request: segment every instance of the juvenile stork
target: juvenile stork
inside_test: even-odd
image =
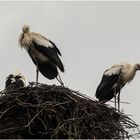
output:
[[[30,29],[28,25],[24,25],[22,29],[23,33],[20,35],[19,39],[19,43],[21,47],[22,48],[23,48],[27,51],[33,62],[36,66],[36,83],[38,87],[38,77],[39,71],[40,71],[42,75],[51,80],[52,79],[56,78],[63,86],[63,83],[58,72],[57,67],[59,68],[61,72],[64,72],[64,67],[59,57],[59,54],[61,57],[61,53],[54,43],[50,40],[38,33],[30,32]]]
[[[136,64],[132,65],[128,63],[124,62],[119,63],[121,64],[117,64],[106,70],[103,74],[102,79],[98,87],[97,88],[95,96],[99,99],[99,101],[103,102],[104,103],[108,101],[114,97],[115,101],[115,109],[116,107],[116,97],[118,101],[118,110],[120,110],[120,94],[121,90],[124,86],[125,84],[130,82],[134,77],[136,73],[137,70],[140,70],[140,64]],[[118,93],[118,98],[117,96]]]
[[[21,88],[26,87],[26,84],[24,76],[19,72],[15,72],[17,73],[11,74],[6,78],[5,87],[6,90],[10,90],[17,89]]]

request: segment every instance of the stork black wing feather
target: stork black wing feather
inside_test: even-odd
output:
[[[95,97],[96,96],[99,100],[100,101],[104,101],[104,102],[108,101],[114,97],[114,91],[112,87],[118,80],[119,76],[120,75],[113,75],[113,74],[109,76],[107,75],[103,75],[101,82],[98,87],[96,91]]]
[[[56,76],[57,78],[58,73],[57,68],[52,65],[48,62],[49,63],[38,63],[39,70],[46,78],[50,79],[50,80],[55,78]]]
[[[62,56],[61,52],[59,50],[55,44],[56,43],[54,43],[50,40],[49,40],[52,45],[53,43],[54,48],[59,55]]]
[[[35,47],[39,52],[43,54],[49,58],[50,58],[51,61],[58,66],[61,71],[64,72],[64,67],[57,53],[59,52],[57,52],[55,46],[54,48],[42,46],[37,44],[33,41],[33,43]]]

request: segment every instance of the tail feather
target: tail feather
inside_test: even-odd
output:
[[[108,89],[104,90],[106,91],[100,92],[101,93],[97,96],[96,96],[99,100],[100,101],[104,101],[104,103],[110,100],[114,97],[114,91],[110,88]]]
[[[59,63],[57,65],[61,71],[62,72],[66,71],[64,70],[64,66],[61,60],[59,59],[58,58]]]
[[[40,71],[42,75],[51,80],[52,79],[56,78],[58,74],[58,72],[57,68],[53,65],[49,63],[39,63],[38,66],[39,67],[39,71]]]
[[[95,93],[96,98],[100,99],[99,100],[99,101],[103,101],[107,102],[108,101],[114,97],[114,89],[112,88],[114,84],[118,81],[118,76],[116,75],[113,75],[109,76],[103,76],[103,77],[100,84],[99,85],[96,91],[96,95]]]

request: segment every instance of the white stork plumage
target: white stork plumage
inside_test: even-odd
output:
[[[51,80],[52,79],[56,78],[63,86],[63,83],[58,72],[57,68],[58,68],[62,71],[60,72],[64,72],[64,68],[63,64],[60,59],[59,56],[60,55],[61,57],[61,53],[54,43],[45,37],[38,33],[30,32],[30,29],[28,25],[24,25],[22,29],[23,33],[20,35],[19,42],[20,46],[26,50],[34,63],[35,64],[37,69],[36,72],[36,83],[38,86],[38,77],[39,71],[40,71],[42,75]],[[59,77],[59,78],[57,77],[58,75]]]
[[[124,62],[119,63],[121,64],[117,64],[113,66],[105,71],[102,77],[102,79],[98,87],[97,88],[95,96],[99,99],[99,101],[103,102],[104,103],[108,101],[114,97],[115,101],[115,109],[116,107],[116,97],[118,101],[118,110],[120,110],[120,94],[121,90],[124,86],[125,84],[130,82],[134,77],[136,73],[137,70],[140,70],[140,64],[136,64],[132,65],[128,63]],[[117,96],[118,93],[118,98]]]
[[[5,85],[5,89],[7,90],[11,90],[21,88],[26,87],[26,83],[25,78],[21,73],[17,71],[17,72],[14,73],[9,75],[6,79]]]

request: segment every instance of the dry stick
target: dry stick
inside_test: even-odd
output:
[[[13,128],[8,128],[0,130],[0,133],[7,131],[13,130],[17,129],[15,130],[19,130],[20,127],[11,127]]]
[[[65,101],[67,102],[58,103],[55,105],[54,106],[54,107],[57,106],[65,104],[70,102],[72,101]]]
[[[129,104],[131,103],[127,102],[120,101],[120,103],[125,104]],[[114,101],[110,101],[112,100],[108,101],[109,102],[113,102],[114,104]],[[117,101],[116,103],[118,103]]]
[[[27,112],[30,119],[31,119],[31,116],[29,112],[28,107],[26,107]],[[32,135],[36,135],[31,132],[31,128],[29,124],[29,133]]]
[[[47,127],[42,119],[38,116],[37,117],[42,123],[45,129],[45,131],[47,131]]]
[[[71,96],[67,95],[67,96],[77,103],[77,101],[73,98]]]
[[[37,116],[38,115],[46,108],[46,106],[40,110],[31,120],[27,125],[24,126],[27,127],[28,127]]]
[[[25,103],[18,99],[15,100],[19,102],[17,103],[22,106],[26,106],[35,107],[37,106],[30,103]]]
[[[2,113],[0,116],[0,118],[9,110],[14,106],[12,106],[8,108],[4,111]]]

